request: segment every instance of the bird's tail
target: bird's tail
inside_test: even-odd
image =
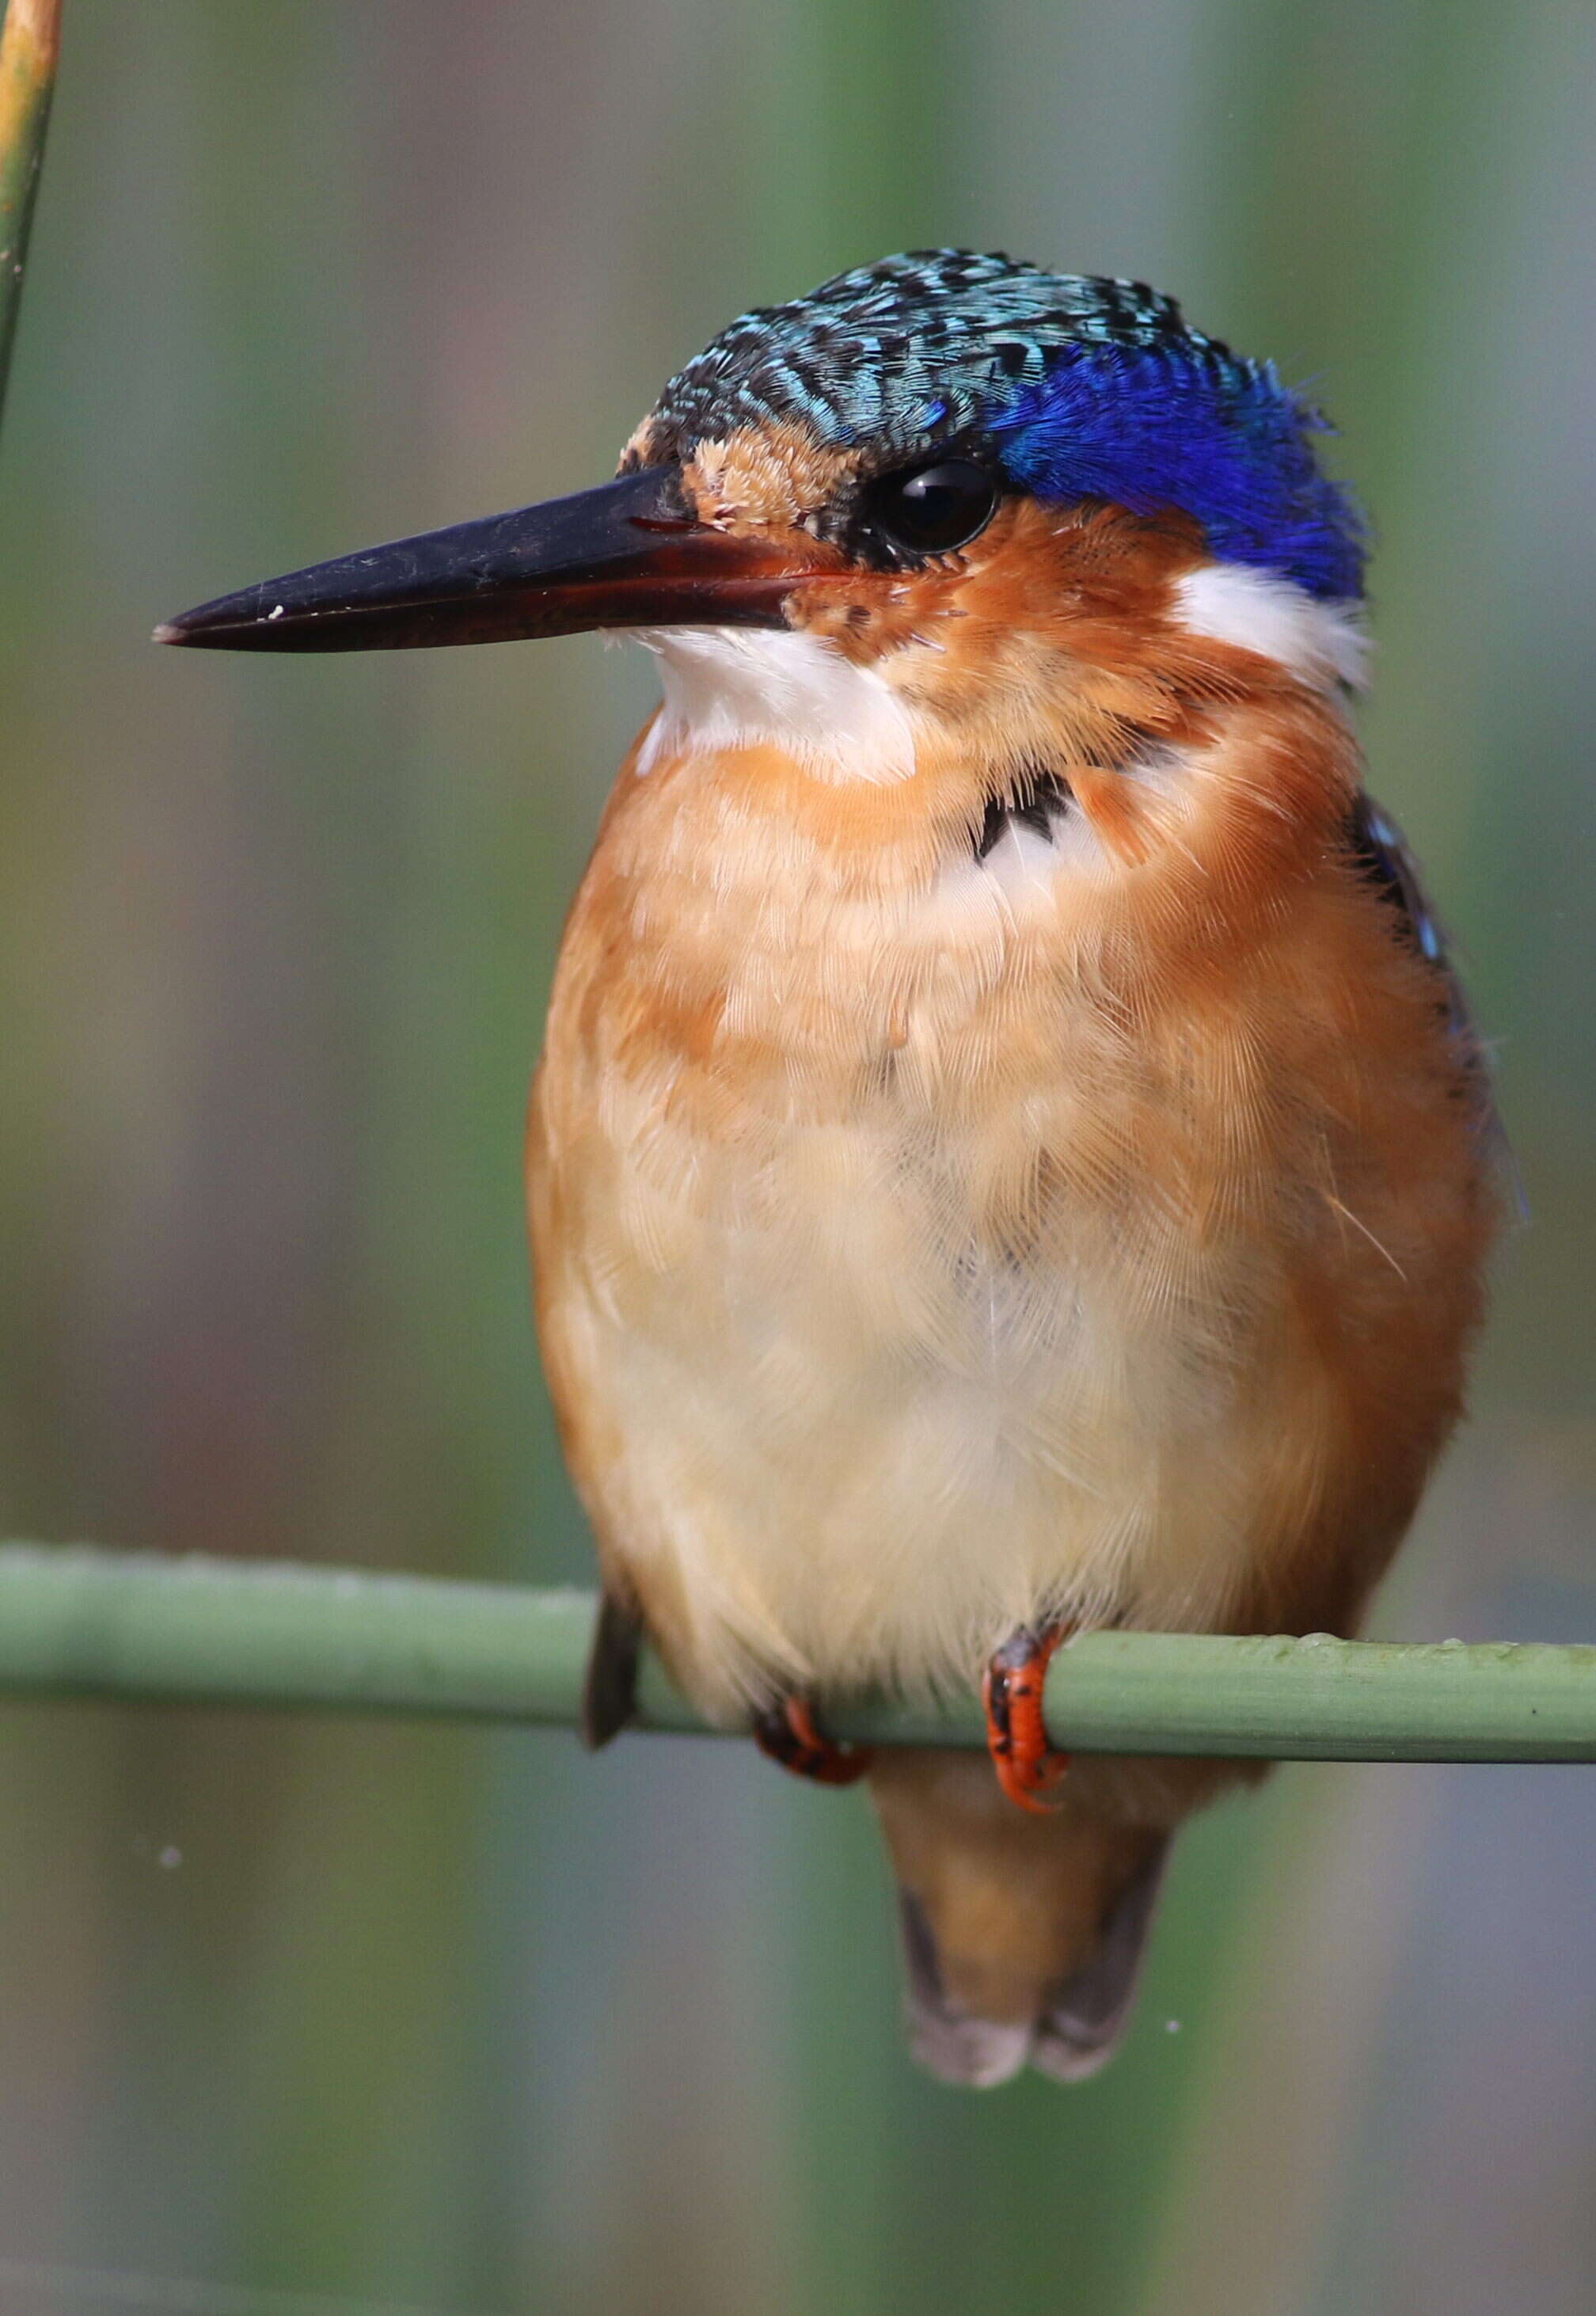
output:
[[[984,2086],[1007,2080],[1028,2063],[1062,2081],[1083,2080],[1111,2057],[1127,2024],[1170,1837],[1163,1830],[1109,1821],[1072,1803],[1066,1779],[1059,1806],[1042,1817],[1025,1814],[1001,1795],[985,1759],[953,1752],[878,1753],[869,1778],[899,1884],[910,2042],[916,2059],[946,2081]]]

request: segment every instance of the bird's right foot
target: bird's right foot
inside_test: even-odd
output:
[[[1043,1713],[1044,1688],[1048,1661],[1072,1628],[1057,1624],[1017,1631],[991,1658],[984,1679],[983,1696],[988,1746],[998,1782],[1007,1798],[1030,1813],[1045,1814],[1052,1805],[1040,1797],[1057,1785],[1068,1769],[1070,1757],[1052,1747]]]

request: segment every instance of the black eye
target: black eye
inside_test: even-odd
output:
[[[868,522],[893,546],[915,554],[944,553],[967,543],[982,530],[997,507],[999,493],[993,477],[982,467],[964,459],[950,459],[877,477],[866,489],[865,512]]]

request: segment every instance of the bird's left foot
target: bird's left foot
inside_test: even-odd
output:
[[[982,1682],[988,1747],[1001,1790],[1013,1804],[1031,1813],[1046,1813],[1051,1805],[1039,1797],[1057,1785],[1069,1768],[1070,1756],[1052,1748],[1042,1711],[1048,1662],[1073,1628],[1056,1623],[1038,1629],[1021,1628],[991,1658]]]
[[[762,1710],[754,1719],[752,1731],[757,1746],[771,1759],[792,1773],[823,1784],[840,1786],[852,1784],[868,1771],[872,1757],[870,1748],[839,1745],[825,1736],[817,1724],[811,1703],[803,1696],[790,1695]]]

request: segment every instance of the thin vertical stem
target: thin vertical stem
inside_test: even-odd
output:
[[[20,305],[29,235],[43,153],[59,45],[60,0],[8,0],[0,33],[0,414],[4,405]]]

